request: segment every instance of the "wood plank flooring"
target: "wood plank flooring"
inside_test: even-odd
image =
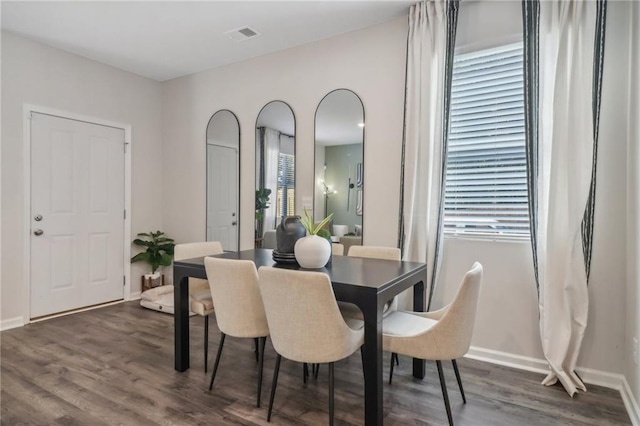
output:
[[[203,321],[201,317],[191,317],[191,369],[182,374],[173,370],[173,317],[141,308],[137,302],[129,302],[33,324],[1,333],[0,425],[267,425],[266,414],[275,357],[272,347],[267,343],[262,408],[255,408],[257,373],[252,340],[227,338],[213,392],[208,391],[210,375],[203,372]],[[540,385],[541,375],[464,359],[459,364],[468,404],[462,403],[450,362],[444,364],[455,425],[624,425],[631,424],[618,391],[590,385],[588,391],[570,399],[559,385],[548,388]],[[393,384],[384,387],[385,425],[446,425],[447,421],[435,364],[427,362],[427,375],[423,381],[412,379],[410,359],[400,357],[401,366],[395,368]],[[328,423],[327,397],[328,393],[327,367],[323,365],[318,379],[303,385],[301,365],[283,359],[271,425],[314,425]],[[360,355],[356,354],[336,365],[336,425],[363,425],[363,382]],[[212,317],[210,332],[210,367],[219,341],[219,332]],[[389,361],[385,355],[385,375]]]

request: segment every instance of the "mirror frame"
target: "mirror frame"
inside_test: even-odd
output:
[[[238,132],[238,161],[237,198],[236,208],[237,226],[237,251],[240,251],[241,239],[240,241],[241,235],[240,231],[241,225],[241,210],[240,205],[242,172],[241,165],[241,128],[239,120],[236,114],[232,111],[228,109],[220,109],[213,113],[207,123],[205,130],[205,201],[205,237],[204,241],[209,241],[207,233],[209,217],[208,212],[209,191],[208,174],[209,170],[207,150],[208,152],[208,132],[209,126],[215,115],[221,112],[227,112],[231,114],[236,121]]]
[[[258,141],[255,134],[259,127],[258,125],[258,121],[263,111],[270,105],[276,103],[281,103],[287,107],[291,113],[291,117],[293,118],[293,134],[294,142],[293,151],[295,166],[295,174],[296,185],[294,189],[294,212],[295,210],[295,203],[297,203],[298,197],[298,175],[297,146],[298,142],[297,133],[297,122],[294,110],[288,102],[278,99],[274,99],[263,105],[256,116],[254,128],[254,149],[256,153]],[[256,183],[258,176],[258,163],[259,159],[256,154],[254,161],[253,197],[255,201],[255,191],[258,189]],[[254,219],[254,240],[256,237],[256,222]],[[275,195],[275,191],[271,194]],[[255,246],[255,240],[254,242],[254,248]]]
[[[362,107],[362,121],[365,125],[362,129],[362,176],[364,181],[365,172],[366,168],[365,163],[365,147],[366,125],[366,111],[361,97],[353,90],[345,88],[337,88],[329,92],[321,98],[316,107],[314,118],[314,135],[313,152],[314,156],[313,179],[313,192],[312,190],[314,215],[315,217],[316,201],[315,197],[316,189],[316,180],[315,175],[316,165],[316,142],[318,111],[324,100],[330,95],[335,92],[344,90],[350,92],[359,100]],[[365,189],[363,185],[362,190],[362,201],[363,205],[362,224],[362,236],[361,234],[363,245],[364,243],[364,235],[365,231],[364,226],[364,209]],[[325,210],[325,218],[327,214]]]

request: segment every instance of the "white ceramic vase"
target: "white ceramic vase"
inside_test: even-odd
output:
[[[331,245],[327,239],[314,235],[309,235],[297,240],[294,247],[294,251],[296,260],[303,268],[315,269],[324,267],[330,259],[331,253]]]

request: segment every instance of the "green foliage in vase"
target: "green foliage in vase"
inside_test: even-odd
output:
[[[169,238],[161,231],[155,231],[157,232],[143,233],[136,234],[139,238],[134,239],[133,244],[145,248],[145,251],[137,254],[131,258],[131,263],[142,261],[147,262],[151,267],[154,274],[160,266],[167,266],[171,265],[175,245],[173,239]]]
[[[331,234],[328,230],[324,229],[320,229],[317,233],[318,236],[326,239],[331,243],[332,243],[331,238]]]
[[[315,224],[313,219],[310,215],[308,211],[304,207],[304,217],[300,219],[303,226],[304,226],[307,232],[307,235],[318,235],[322,229],[324,225],[328,223],[333,217],[333,213],[326,217],[316,225]]]

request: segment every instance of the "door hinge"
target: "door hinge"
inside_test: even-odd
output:
[[[127,151],[127,145],[130,143],[126,142],[124,144],[124,152],[126,155]]]
[[[126,219],[126,209],[124,209],[123,214],[123,219]]]
[[[126,286],[126,276],[123,276],[123,286]]]

